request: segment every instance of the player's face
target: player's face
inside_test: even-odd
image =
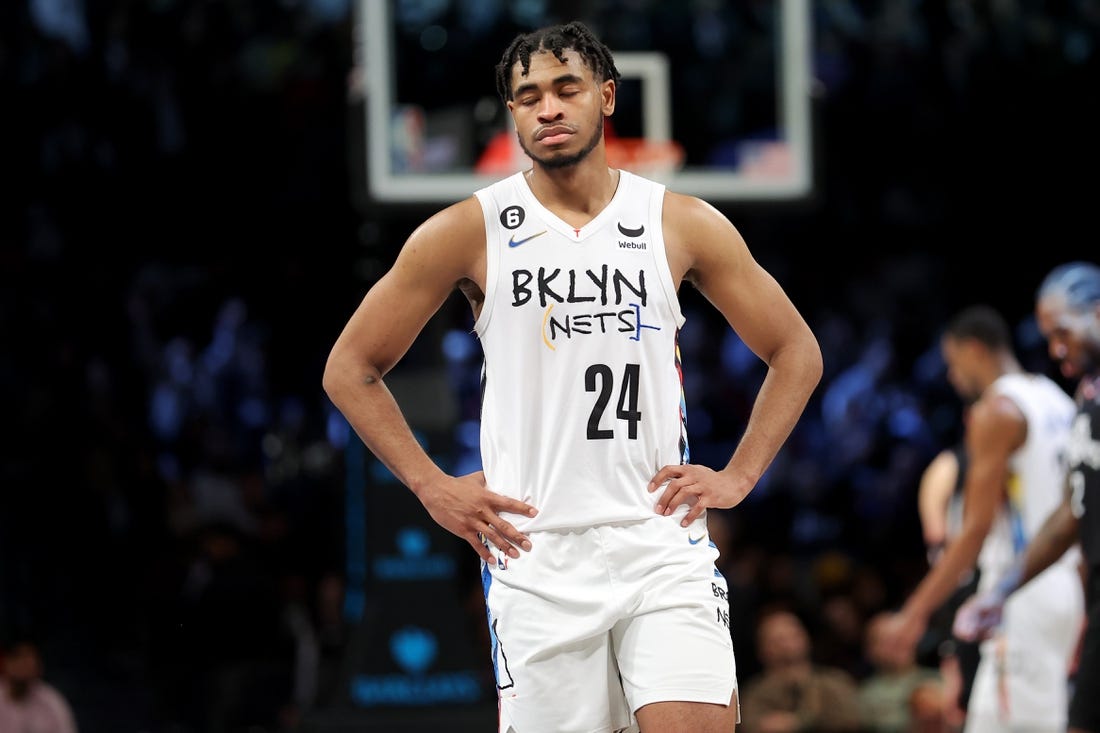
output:
[[[1036,305],[1036,319],[1040,332],[1047,341],[1050,357],[1058,363],[1063,377],[1076,378],[1100,371],[1100,312],[1094,307],[1079,312],[1070,308],[1061,295],[1052,295],[1040,299]]]
[[[963,401],[968,403],[978,398],[983,390],[976,368],[977,360],[977,350],[981,347],[975,342],[968,339],[962,339],[946,336],[941,342],[941,351],[947,370],[947,379]]]
[[[615,89],[613,81],[598,82],[593,72],[574,50],[566,50],[563,55],[566,61],[560,61],[550,52],[539,52],[531,56],[529,72],[524,77],[521,64],[517,62],[512,69],[513,99],[507,103],[514,120],[520,146],[531,159],[546,168],[561,168],[578,165],[602,142],[604,117],[614,111]]]

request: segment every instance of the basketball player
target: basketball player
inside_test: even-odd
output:
[[[811,330],[776,280],[755,261],[735,227],[712,206],[606,163],[603,120],[614,112],[619,73],[608,48],[578,22],[517,35],[497,66],[497,86],[533,165],[431,216],[410,235],[390,271],[371,287],[332,348],[324,377],[325,390],[372,452],[416,495],[436,522],[472,545],[481,557],[502,733],[566,732],[728,733],[739,719],[726,583],[713,567],[718,552],[707,540],[706,509],[735,507],[751,491],[792,431],[822,373],[821,351]],[[435,465],[414,438],[383,380],[456,286],[469,299],[484,356],[481,450],[484,471],[452,477]],[[728,463],[715,469],[690,462],[677,336],[684,319],[676,295],[685,282],[699,289],[768,368],[742,437]]]
[[[1017,563],[991,587],[965,603],[956,614],[955,631],[959,636],[982,640],[1008,621],[1014,599],[1045,579],[1051,566],[1058,566],[1079,540],[1087,568],[1087,618],[1079,653],[1068,717],[1069,733],[1100,733],[1100,548],[1100,267],[1088,262],[1073,262],[1054,268],[1042,282],[1037,292],[1036,315],[1039,328],[1048,342],[1050,356],[1059,363],[1063,377],[1080,380],[1076,391],[1077,412],[1073,424],[1068,452],[1069,471],[1062,502],[1048,518]]]
[[[1024,372],[1013,352],[1009,328],[999,314],[987,306],[974,306],[959,313],[947,326],[940,344],[951,384],[963,399],[975,399],[968,409],[964,439],[969,462],[964,480],[964,510],[962,527],[890,623],[894,641],[901,648],[914,646],[926,629],[930,615],[955,591],[961,577],[978,563],[980,588],[988,587],[1021,554],[1047,515],[1057,506],[1074,404],[1062,388],[1047,376]],[[1069,669],[1083,611],[1081,582],[1072,558],[1066,558],[1011,601],[998,635],[983,643],[968,703],[964,732],[975,733],[1014,731],[1057,733],[1065,730]]]

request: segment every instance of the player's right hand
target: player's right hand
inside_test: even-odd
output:
[[[960,606],[956,613],[953,624],[952,631],[957,638],[969,642],[979,641],[989,637],[1000,624],[1003,616],[1004,599],[1000,594],[990,591],[971,597]]]
[[[460,477],[446,476],[416,492],[418,497],[433,519],[439,525],[468,542],[485,562],[495,563],[496,559],[481,537],[513,558],[519,557],[519,548],[530,551],[531,547],[529,539],[501,516],[502,512],[534,517],[538,510],[525,502],[493,492],[487,486],[483,471],[477,471]]]

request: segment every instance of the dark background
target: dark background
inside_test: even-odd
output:
[[[70,698],[83,731],[291,730],[311,719],[355,720],[344,695],[371,615],[349,613],[347,431],[319,388],[325,358],[345,319],[415,225],[437,207],[381,206],[363,199],[362,107],[351,90],[354,55],[352,8],[344,2],[85,1],[71,17],[58,2],[13,0],[0,5],[0,298],[3,461],[0,476],[0,646],[27,634],[43,645],[49,678]],[[1015,325],[1025,364],[1050,371],[1029,317],[1034,289],[1047,269],[1067,259],[1095,258],[1100,110],[1100,5],[1089,2],[814,2],[815,194],[795,204],[721,203],[760,261],[779,279],[814,327],[825,351],[826,377],[783,455],[745,505],[727,514],[740,564],[726,573],[745,592],[737,657],[743,681],[756,670],[749,638],[754,609],[773,598],[792,598],[814,619],[818,655],[861,672],[857,643],[834,615],[858,620],[897,603],[925,569],[915,509],[916,481],[932,454],[958,438],[959,405],[946,383],[935,347],[938,329],[954,309],[980,300],[994,305]],[[684,342],[694,459],[716,465],[732,450],[761,372],[689,290]],[[686,49],[702,25],[749,23],[769,2],[689,7],[683,3],[512,4],[530,14],[489,16],[491,22],[522,28],[579,16],[600,33],[682,33]],[[452,469],[470,465],[471,369],[468,315],[455,300],[400,367],[454,387],[453,422],[426,433],[440,462]],[[460,560],[457,582],[442,589],[477,649],[476,569],[470,551],[434,540]],[[368,504],[381,513],[397,488],[367,463]],[[652,22],[624,23],[637,6],[653,6]],[[698,60],[704,79],[713,60]]]

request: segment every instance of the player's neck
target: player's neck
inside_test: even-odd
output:
[[[1013,355],[998,355],[994,354],[991,359],[986,362],[976,374],[981,393],[985,393],[998,379],[1006,375],[1022,373],[1023,369],[1019,362]]]
[[[601,145],[578,164],[561,168],[547,168],[536,163],[525,175],[532,192],[543,206],[552,211],[565,210],[579,214],[594,216],[604,209],[613,198],[619,183],[619,170],[608,167]]]
[[[998,376],[1009,374],[1015,374],[1023,372],[1023,368],[1018,360],[1013,356],[1005,354],[998,359],[997,366],[999,371]]]

